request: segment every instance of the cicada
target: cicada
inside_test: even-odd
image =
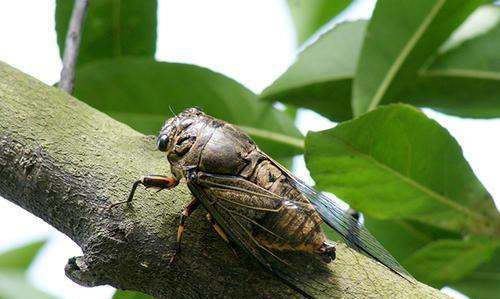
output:
[[[295,284],[286,273],[287,262],[280,257],[280,252],[300,252],[315,256],[326,263],[335,259],[335,246],[328,241],[322,228],[322,223],[326,223],[345,239],[348,245],[368,255],[404,277],[411,277],[363,226],[351,214],[347,213],[333,200],[303,183],[286,169],[262,151],[251,138],[236,126],[207,115],[197,108],[190,108],[167,120],[161,130],[157,139],[157,149],[166,153],[173,176],[153,175],[144,176],[135,182],[126,202],[130,202],[138,185],[143,185],[150,188],[167,189],[175,187],[181,179],[185,179],[194,199],[181,212],[176,251],[179,252],[186,219],[197,207],[203,206],[207,212],[207,218],[224,241],[230,245],[239,247],[255,258],[264,267],[291,285]]]

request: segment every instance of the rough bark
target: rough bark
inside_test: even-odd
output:
[[[71,238],[82,248],[84,256],[69,259],[66,269],[67,276],[81,285],[92,286],[107,284],[123,289],[137,290],[162,298],[288,298],[299,296],[278,279],[266,272],[249,257],[243,256],[236,258],[222,240],[217,237],[205,219],[202,209],[197,211],[188,219],[183,249],[173,265],[168,269],[168,261],[173,251],[179,212],[190,201],[190,193],[183,184],[173,190],[157,193],[139,189],[131,208],[118,207],[110,212],[104,207],[125,198],[135,178],[148,173],[169,174],[167,158],[155,149],[154,137],[143,135],[73,98],[64,92],[48,86],[0,62],[0,195],[38,216]],[[437,290],[420,283],[411,283],[394,274],[381,265],[341,244],[337,244],[337,260],[328,265],[327,273],[309,281],[316,298],[448,298]]]

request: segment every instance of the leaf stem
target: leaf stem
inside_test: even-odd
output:
[[[305,150],[304,140],[300,138],[293,137],[286,135],[269,131],[256,128],[255,127],[239,126],[242,130],[249,134],[253,136],[260,137],[276,141],[285,144],[293,146],[301,150]]]

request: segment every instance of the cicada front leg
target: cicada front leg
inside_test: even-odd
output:
[[[142,177],[134,183],[127,199],[110,205],[108,208],[111,209],[116,206],[122,204],[129,204],[133,199],[136,190],[139,185],[143,185],[147,188],[153,188],[158,189],[158,191],[165,189],[169,189],[173,188],[178,185],[179,181],[176,178],[159,175],[148,175]]]

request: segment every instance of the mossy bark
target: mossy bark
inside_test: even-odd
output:
[[[118,207],[110,211],[105,207],[126,197],[134,180],[147,173],[169,174],[168,162],[163,154],[155,150],[154,137],[141,134],[55,88],[46,85],[0,62],[0,195],[40,217],[75,241],[83,250],[84,256],[69,259],[66,270],[67,276],[81,285],[92,286],[107,284],[123,289],[137,290],[162,298],[283,298],[298,297],[297,293],[264,270],[250,258],[245,256],[235,257],[223,241],[219,239],[205,219],[202,209],[197,211],[188,219],[183,249],[171,267],[166,266],[173,252],[179,212],[192,198],[184,183],[172,190],[156,193],[140,189],[136,194],[136,199],[130,208]],[[408,282],[372,260],[338,243],[336,260],[328,265],[327,274],[310,281],[316,298],[448,298],[444,294],[423,284]]]

